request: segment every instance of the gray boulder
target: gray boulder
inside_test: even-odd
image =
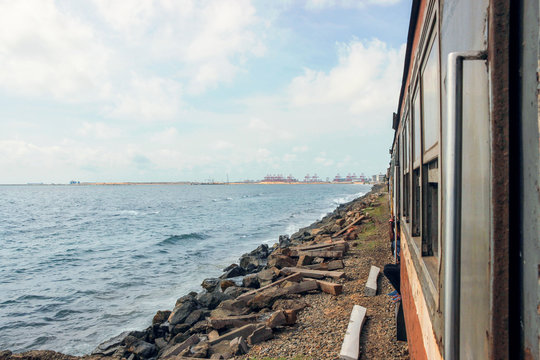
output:
[[[201,284],[202,287],[209,292],[212,292],[220,283],[220,279],[216,278],[207,278],[206,280],[205,278]]]
[[[224,294],[228,295],[232,298],[235,298],[247,291],[249,291],[248,290],[242,287],[234,286],[232,286],[225,289]]]
[[[232,268],[219,277],[221,278],[219,279],[225,279],[234,277],[241,276],[245,275],[245,271],[242,267],[238,266]]]
[[[288,235],[280,235],[279,238],[279,247],[282,248],[288,247],[291,245],[291,241]]]
[[[191,312],[197,308],[196,302],[191,298],[185,300],[179,303],[177,301],[177,307],[176,305],[168,319],[169,324],[173,326],[180,323],[183,323],[186,318],[191,314]]]
[[[249,288],[259,288],[259,281],[257,275],[258,274],[252,274],[245,276],[243,279],[243,286]]]
[[[249,255],[258,258],[263,259],[268,257],[269,253],[269,248],[267,244],[261,244],[254,250],[249,253]]]
[[[120,334],[105,341],[98,345],[91,354],[94,355],[99,355],[110,356],[122,346],[126,337],[130,336],[131,331],[125,331]]]
[[[204,307],[211,310],[216,308],[222,301],[231,299],[232,297],[218,290],[216,290],[210,293],[208,292],[202,292],[198,295],[196,299],[199,304]]]
[[[127,345],[127,351],[138,356],[140,358],[148,358],[152,357],[156,352],[157,354],[157,347],[154,345],[144,341],[137,339],[136,340],[131,342],[131,340],[129,345]]]
[[[266,265],[266,260],[255,256],[252,256],[248,254],[244,254],[240,259],[240,267],[245,270],[246,273],[251,273],[255,272],[259,270]]]

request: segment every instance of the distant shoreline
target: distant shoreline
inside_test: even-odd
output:
[[[316,185],[325,184],[338,185],[347,184],[370,185],[377,184],[372,182],[274,182],[254,181],[252,182],[210,182],[212,183],[204,182],[83,182],[75,184],[60,184],[53,183],[49,184],[43,183],[10,184],[0,184],[0,186],[81,186],[104,185],[110,186],[119,185]]]

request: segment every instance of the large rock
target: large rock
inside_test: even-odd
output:
[[[220,281],[220,287],[222,291],[225,291],[228,287],[235,286],[236,286],[236,283],[234,281],[225,279]]]
[[[200,309],[199,309],[192,311],[188,317],[184,320],[185,323],[189,325],[192,325],[199,321],[199,320],[204,314],[204,310]]]
[[[236,315],[241,315],[245,313],[248,309],[246,307],[246,301],[240,300],[231,299],[227,300],[221,302],[216,309],[211,312],[210,316],[219,317],[223,316]]]
[[[293,267],[295,266],[297,262],[293,259],[288,256],[284,255],[271,255],[268,260],[268,266],[271,267],[276,267],[280,269],[284,267]]]
[[[271,269],[266,269],[261,271],[257,274],[258,280],[261,287],[265,286],[273,282],[277,277],[276,269],[278,273],[280,271],[276,268],[269,268]]]
[[[173,326],[180,323],[183,323],[186,318],[197,308],[196,302],[191,298],[187,298],[183,300],[185,301],[179,303],[173,310],[168,319],[169,324]]]
[[[266,265],[266,260],[248,254],[244,254],[240,259],[240,266],[245,272],[246,273],[252,273],[257,271]]]
[[[211,292],[215,290],[216,288],[220,283],[220,279],[216,278],[207,278],[206,280],[205,278],[201,284],[202,287],[209,292]]]
[[[122,346],[126,337],[130,336],[132,332],[130,331],[125,331],[118,335],[103,342],[97,346],[91,354],[94,355],[98,355],[111,356],[118,348]]]
[[[190,334],[203,333],[208,333],[210,328],[210,325],[208,321],[206,320],[201,320],[192,326],[190,330],[188,331]]]
[[[248,346],[244,338],[245,337],[240,336],[235,338],[230,342],[230,347],[232,354],[236,356],[240,356],[246,354],[249,350]]]
[[[230,270],[235,267],[238,267],[238,264],[234,263],[230,265],[223,269],[223,272],[226,272]]]
[[[198,295],[196,299],[198,303],[202,306],[211,310],[216,308],[222,301],[231,299],[232,297],[220,291],[216,290],[210,293],[208,292],[203,292]]]
[[[232,286],[225,289],[224,293],[234,299],[235,298],[247,291],[250,291],[243,287],[234,286]]]
[[[246,271],[241,266],[237,266],[232,268],[220,276],[220,279],[226,279],[245,275]]]
[[[159,310],[155,315],[153,318],[152,323],[153,325],[165,323],[163,322],[167,321],[167,320],[171,313],[171,311],[163,311]]]
[[[258,258],[263,259],[268,257],[269,253],[269,249],[268,245],[264,244],[261,244],[254,250],[249,253],[249,255]]]
[[[200,343],[196,345],[191,348],[191,357],[196,358],[206,358],[208,354],[210,347],[210,345],[206,342],[200,342]]]
[[[129,340],[129,344],[126,344],[126,350],[131,353],[136,355],[140,358],[146,359],[152,357],[157,351],[157,347],[154,345],[144,341],[134,338],[128,337],[125,341]]]
[[[197,294],[196,292],[190,292],[190,293],[186,295],[181,297],[176,301],[175,306],[177,306],[187,301],[194,301]]]
[[[288,247],[291,245],[291,241],[288,235],[280,235],[279,238],[279,247],[282,248]]]
[[[247,340],[250,345],[259,344],[257,343],[263,342],[272,338],[273,338],[273,334],[272,329],[266,326],[262,326],[258,328],[252,333],[252,334],[248,336]]]
[[[287,323],[287,322],[284,311],[280,310],[275,312],[266,320],[266,326],[267,326],[272,329],[277,328],[275,327],[281,326]]]
[[[251,274],[249,275],[248,275],[243,278],[243,286],[247,288],[259,288],[259,281],[257,275],[258,274]]]
[[[199,343],[200,339],[198,335],[192,335],[180,344],[173,344],[163,350],[162,355],[161,353],[160,358],[165,358],[172,357],[178,355],[183,351],[190,348],[190,347]]]

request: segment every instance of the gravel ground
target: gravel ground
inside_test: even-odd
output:
[[[378,199],[379,206],[374,207],[370,213],[372,220],[362,225],[358,240],[350,241],[351,248],[344,259],[346,278],[338,281],[344,285],[344,292],[338,296],[322,293],[307,294],[300,297],[310,305],[299,314],[297,322],[293,327],[283,328],[275,334],[274,339],[255,346],[242,359],[338,359],[341,346],[353,305],[357,304],[367,308],[366,320],[361,333],[360,359],[409,359],[407,343],[395,341],[396,328],[394,316],[395,306],[386,294],[394,290],[382,273],[385,264],[392,262],[389,238],[389,227],[388,222],[389,214],[386,193]],[[382,269],[379,275],[377,297],[364,297],[364,287],[372,264]]]

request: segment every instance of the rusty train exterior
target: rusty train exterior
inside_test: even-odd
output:
[[[539,198],[538,62],[539,0],[413,0],[401,90],[397,109],[391,124],[395,131],[388,174],[389,193],[395,229],[401,245],[400,268],[402,304],[411,359],[539,359],[539,284],[540,264],[539,227]]]

